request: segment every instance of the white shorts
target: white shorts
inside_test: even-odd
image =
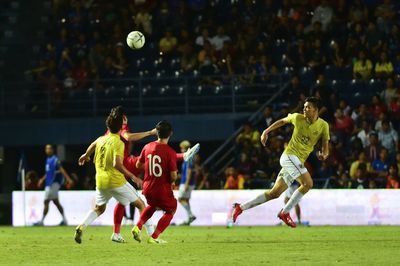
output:
[[[137,192],[133,186],[128,183],[125,184],[119,187],[110,189],[97,189],[96,187],[96,205],[101,206],[107,204],[108,202],[111,198],[112,197],[120,203],[125,206],[126,206],[140,198]]]
[[[51,200],[58,199],[58,193],[61,187],[60,183],[54,182],[52,185],[48,186],[45,187],[45,200]]]
[[[278,178],[282,178],[287,185],[289,188],[293,182],[300,176],[308,172],[307,168],[301,162],[298,157],[294,155],[290,155],[283,153],[280,158],[280,164],[282,168],[278,174]]]
[[[187,191],[185,190],[185,186],[184,184],[180,184],[178,192],[178,200],[179,198],[190,199],[192,191],[194,190],[195,186],[189,186]]]

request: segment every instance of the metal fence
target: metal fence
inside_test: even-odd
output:
[[[81,84],[71,79],[66,79],[62,82],[47,80],[43,82],[23,82],[1,83],[0,88],[0,116],[11,118],[46,118],[65,117],[102,116],[113,106],[120,104],[124,105],[128,113],[138,115],[163,114],[227,113],[244,112],[255,112],[264,102],[275,94],[284,82],[283,76],[277,75],[264,80],[256,78],[252,80],[247,76],[236,76],[227,78],[223,76],[160,78],[162,77],[127,79],[99,80],[88,80]]]

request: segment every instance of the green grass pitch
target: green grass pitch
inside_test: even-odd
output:
[[[300,227],[292,229],[285,226],[267,227],[236,227],[229,229],[222,227],[169,227],[161,237],[170,243],[162,246],[149,245],[144,241],[140,244],[130,238],[130,228],[126,226],[121,231],[129,243],[123,244],[112,243],[110,239],[112,227],[88,227],[84,233],[82,245],[76,244],[73,239],[74,227],[30,227],[24,228],[0,227],[0,265],[369,265],[400,265],[400,228],[387,226],[343,227]]]

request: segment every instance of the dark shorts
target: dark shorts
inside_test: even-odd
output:
[[[175,213],[175,212],[177,208],[177,201],[173,196],[161,197],[159,196],[153,197],[150,195],[145,195],[147,202],[148,205],[157,209],[160,209],[168,213]]]
[[[125,158],[123,163],[125,167],[125,168],[136,176],[137,176],[141,173],[141,169],[139,169],[136,167],[136,163],[139,158],[139,157],[131,155]]]

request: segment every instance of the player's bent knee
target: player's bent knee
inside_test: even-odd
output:
[[[145,208],[145,204],[144,203],[141,199],[138,199],[132,203],[133,205],[141,211]]]
[[[276,191],[269,191],[269,193],[266,193],[266,197],[267,195],[269,199],[275,199],[279,197],[280,195],[281,194]]]
[[[106,205],[102,205],[100,206],[96,205],[94,211],[95,209],[95,211],[98,215],[102,215],[100,214],[104,213],[105,209],[106,209]]]

